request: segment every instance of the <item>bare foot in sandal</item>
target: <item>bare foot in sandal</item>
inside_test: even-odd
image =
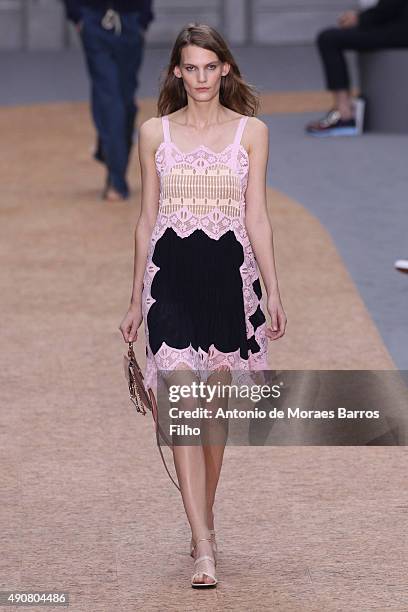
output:
[[[217,583],[217,579],[215,575],[215,564],[211,538],[199,538],[195,544],[194,549],[194,572],[191,579],[191,587],[215,587]]]

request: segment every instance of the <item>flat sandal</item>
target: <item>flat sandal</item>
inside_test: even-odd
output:
[[[215,566],[215,562],[214,558],[208,555],[203,555],[194,560],[194,568],[195,570],[191,578],[191,586],[194,588],[212,588],[216,586],[218,581],[211,569],[211,564]],[[201,574],[207,576],[214,581],[210,583],[202,582],[194,582],[194,579]],[[195,544],[193,548],[193,553],[199,541],[208,541],[212,542],[211,536],[210,538],[200,538]],[[200,570],[196,568],[198,568],[199,564],[203,566]]]

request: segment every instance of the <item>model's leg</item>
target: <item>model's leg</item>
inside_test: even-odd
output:
[[[201,539],[210,537],[207,521],[206,474],[206,469],[203,448],[201,444],[188,446],[183,444],[183,436],[173,435],[173,455],[184,507],[191,529],[193,540],[197,544],[195,557],[206,555],[213,556],[211,541]],[[198,382],[191,371],[181,365],[166,379],[167,385],[190,385],[193,381]],[[191,398],[182,398],[174,405],[180,410],[192,410],[200,406],[199,399]],[[212,583],[213,581],[207,574],[203,573],[197,576],[196,582]],[[191,426],[199,425],[199,419],[197,423],[189,419],[184,422]],[[182,420],[177,420],[177,424],[182,424]]]
[[[225,448],[228,435],[228,419],[218,419],[214,420],[206,419],[202,423],[201,428],[204,440],[203,447],[206,470],[206,503],[207,521],[209,529],[214,529],[214,515],[213,508],[215,500],[216,492],[220,476]],[[231,374],[228,368],[220,368],[219,371],[214,372],[208,377],[207,384],[211,385],[220,383],[226,385],[231,384]],[[225,410],[228,408],[228,396],[218,398],[216,393],[213,400],[204,402],[205,407],[214,415],[219,407]]]

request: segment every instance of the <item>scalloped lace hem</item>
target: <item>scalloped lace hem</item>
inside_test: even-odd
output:
[[[158,373],[165,380],[169,380],[176,370],[191,370],[196,378],[200,381],[206,382],[209,376],[219,369],[231,371],[231,384],[253,384],[258,379],[257,384],[263,384],[264,378],[253,373],[269,369],[266,347],[267,339],[261,346],[259,353],[250,354],[248,360],[241,358],[239,350],[228,353],[221,352],[212,344],[209,349],[208,353],[199,347],[197,351],[191,344],[187,348],[177,349],[170,347],[164,342],[157,353],[153,356],[150,351],[147,358],[145,376],[145,389],[151,388],[156,394],[158,381]],[[264,324],[258,328],[258,334],[263,331]]]

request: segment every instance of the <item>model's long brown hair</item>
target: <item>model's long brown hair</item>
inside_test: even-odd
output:
[[[221,78],[221,82],[219,94],[220,103],[226,107],[241,114],[250,116],[257,115],[260,103],[260,97],[256,88],[246,82],[241,75],[239,68],[227,44],[219,32],[209,25],[192,22],[183,27],[177,37],[172,50],[168,67],[164,71],[164,77],[161,82],[157,106],[159,116],[171,113],[187,105],[187,97],[182,78],[177,78],[173,72],[174,67],[181,64],[181,49],[188,45],[195,45],[202,48],[213,51],[221,62],[228,62],[230,66],[229,73]]]

